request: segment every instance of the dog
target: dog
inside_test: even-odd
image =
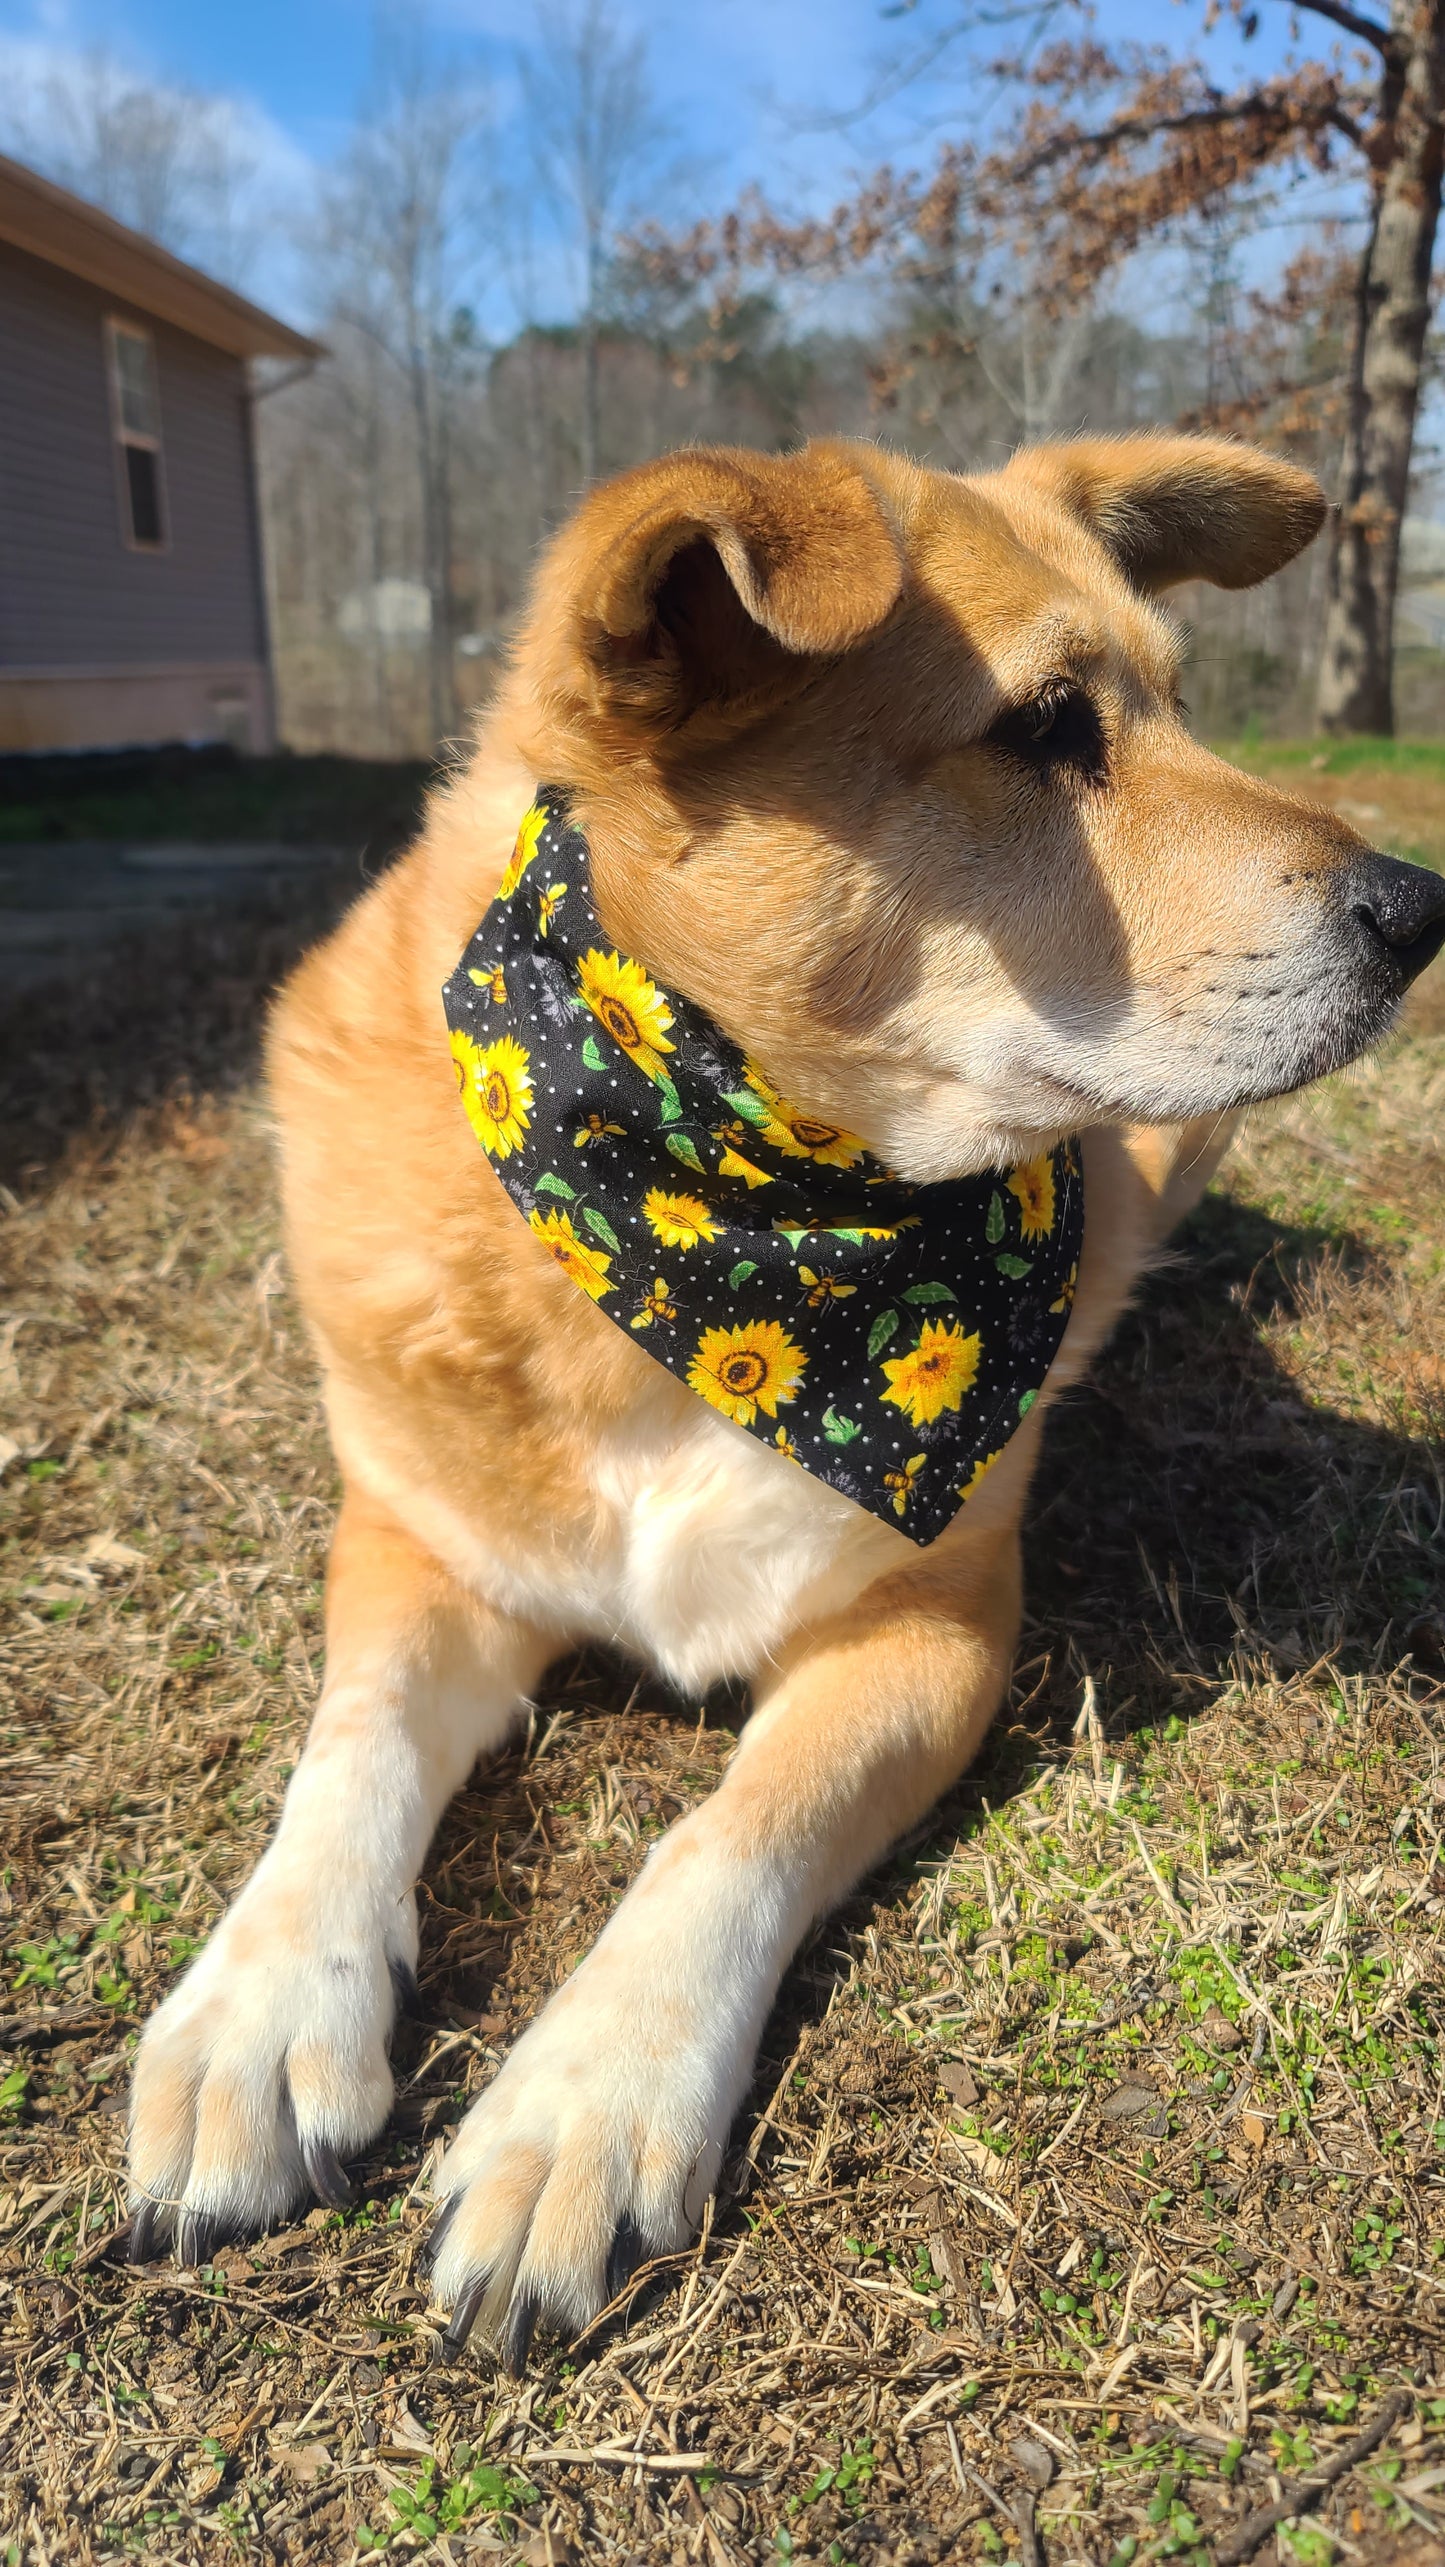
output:
[[[201,2260],[220,2238],[347,2195],[342,2161],[375,2139],[392,2103],[388,2038],[417,1963],[416,1881],[446,1801],[507,1736],[553,1660],[583,1640],[613,1644],[694,1693],[726,1676],[751,1686],[752,1712],[721,1786],[660,1839],[591,1952],[548,2002],[454,2134],[438,2172],[434,2283],[457,2348],[478,2322],[517,2371],[538,2324],[581,2330],[640,2256],[683,2244],[715,2183],[769,2007],[798,1940],[968,1766],[1004,1694],[1020,1615],[1020,1521],[1047,1411],[1103,1342],[1141,1271],[1218,1164],[1235,1109],[1334,1071],[1386,1033],[1407,985],[1445,940],[1445,882],[1372,852],[1342,820],[1231,769],[1189,736],[1178,692],[1181,640],[1156,598],[1185,579],[1241,588],[1273,574],[1317,533],[1325,502],[1307,473],[1234,442],[1152,434],[1045,445],[968,479],[862,444],[823,441],[786,456],[701,448],[645,464],[591,493],[547,550],[507,674],[468,764],[433,793],[420,840],[298,969],[273,1012],[269,1049],[291,1266],[318,1352],[344,1493],[329,1566],[324,1686],[273,1842],[141,2040],[130,2112],[131,2255]],[[902,1444],[878,1504],[849,1495],[847,1448],[789,1449],[805,1339],[779,1320],[719,1327],[712,1369],[663,1354],[676,1276],[745,1305],[746,1284],[702,1261],[721,1181],[696,1188],[630,1319],[601,1232],[573,1220],[592,1143],[622,1149],[631,1098],[679,1098],[684,1025],[752,1112],[718,1139],[764,1189],[868,1181],[922,1205],[986,1202],[986,1237],[1040,1241],[1081,1164],[1088,1213],[1075,1269],[1051,1274],[1017,1411],[922,1542],[908,1512],[961,1408],[970,1315],[949,1293],[909,1355],[855,1352]],[[515,1193],[522,1141],[544,1121],[527,1042],[490,1052],[442,1009],[516,1005],[485,935],[546,843],[589,872],[591,970],[638,1003],[619,1019],[591,989],[588,1039],[623,1102],[562,1134],[553,1195]],[[828,1272],[804,1210],[786,1242],[821,1375],[877,1269],[860,1227]],[[539,990],[556,981],[546,854],[529,878]],[[556,1005],[563,1042],[583,1023],[574,987]],[[749,1209],[762,1259],[781,1233]]]

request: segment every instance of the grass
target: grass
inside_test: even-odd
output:
[[[118,841],[280,842],[365,847],[378,861],[393,852],[414,832],[428,769],[421,761],[388,764],[321,755],[242,758],[223,748],[105,753],[78,757],[0,757],[0,846],[39,842]]]
[[[305,1344],[280,1265],[253,1045],[260,992],[349,885],[344,874],[298,893],[317,907],[226,931],[199,926],[16,1014],[0,1079],[2,1202],[0,1776],[0,2557],[18,2561],[480,2559],[918,2562],[1021,2557],[1030,2509],[1049,2565],[1208,2560],[1247,2511],[1349,2442],[1392,2389],[1409,2392],[1406,2420],[1262,2558],[1425,2567],[1445,2526],[1445,2084],[1441,2053],[1445,1870],[1445,1479],[1445,972],[1382,1060],[1254,1118],[1214,1192],[1050,1441],[1030,1541],[1030,1610],[1012,1696],[980,1769],[804,1951],[784,1986],[708,2231],[697,2248],[641,2277],[626,2310],[510,2387],[481,2355],[443,2368],[421,2262],[428,2155],[625,1888],[652,1837],[717,1777],[739,1707],[678,1702],[603,1660],[560,1667],[532,1735],[457,1801],[426,1870],[421,2017],[398,2042],[399,2107],[345,2214],[317,2210],[191,2274],[121,2264],[123,2093],[139,2023],[257,1856],[299,1746],[319,1667],[321,1582],[335,1490]]]

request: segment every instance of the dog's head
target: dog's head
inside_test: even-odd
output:
[[[1233,770],[1190,737],[1178,698],[1179,636],[1153,599],[1184,578],[1242,588],[1274,573],[1314,536],[1325,510],[1315,481],[1277,458],[1229,442],[1150,435],[1040,447],[977,479],[924,470],[874,448],[828,443],[785,458],[701,449],[639,468],[593,494],[549,553],[500,719],[538,772],[575,787],[607,930],[755,1051],[790,1094],[864,1134],[903,1174],[930,1179],[1021,1156],[1088,1124],[1182,1120],[1287,1090],[1345,1063],[1387,1030],[1405,987],[1445,940],[1445,881],[1375,854],[1338,819]]]

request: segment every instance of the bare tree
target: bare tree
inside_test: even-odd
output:
[[[1060,319],[1142,248],[1302,182],[1352,183],[1366,220],[1347,366],[1348,408],[1317,708],[1326,729],[1389,732],[1394,724],[1392,642],[1401,535],[1424,379],[1445,157],[1445,0],[1386,0],[1380,9],[1346,0],[1274,0],[1315,35],[1275,69],[1222,88],[1196,54],[1101,40],[1090,22],[1083,33],[988,65],[990,93],[1011,106],[983,132],[949,142],[924,180],[882,172],[823,221],[788,222],[759,200],[673,244],[649,244],[664,273],[712,282],[724,300],[749,272],[839,271],[867,263],[913,272],[964,218],[995,252],[1034,276]],[[1037,35],[1064,3],[946,7],[927,56],[931,62],[1010,18]],[[1257,0],[1204,0],[1205,25],[1231,15],[1247,44],[1260,30]]]
[[[615,229],[628,195],[655,154],[663,131],[652,105],[644,37],[625,34],[606,0],[545,0],[538,10],[534,49],[521,60],[521,73],[540,184],[561,217],[575,225],[581,261],[580,332],[582,347],[581,470],[589,487],[600,470],[599,337],[603,283]]]
[[[407,404],[420,513],[422,574],[430,604],[430,709],[433,739],[440,739],[455,723],[452,510],[453,447],[458,399],[479,355],[473,304],[494,199],[482,176],[480,146],[489,128],[488,100],[477,84],[430,55],[419,23],[403,19],[381,25],[369,104],[324,194],[324,259],[332,311],[340,322],[371,340],[393,367]]]
[[[95,47],[56,65],[0,108],[0,135],[14,154],[176,252],[235,282],[245,271],[255,250],[258,221],[247,202],[257,168],[241,137],[231,103],[174,83],[154,84],[134,77],[105,48]]]

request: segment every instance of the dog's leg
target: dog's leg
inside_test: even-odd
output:
[[[312,2191],[331,2203],[347,2198],[340,2160],[376,2135],[391,2106],[388,2042],[397,1999],[413,1985],[418,1936],[413,1885],[439,1815],[479,1755],[495,1748],[557,1643],[475,1605],[405,1533],[350,1496],[338,1522],[327,1584],[327,1669],[322,1695],[272,1843],[206,1947],[148,2025],[137,2058],[131,2110],[132,2259],[141,2260],[170,2235],[184,2261],[197,2261],[224,2235],[265,2225]]]
[[[444,2204],[434,2257],[438,2294],[455,2308],[450,2340],[459,2345],[479,2315],[519,2369],[537,2317],[573,2330],[595,2315],[642,2253],[680,2246],[716,2179],[730,2124],[749,2081],[758,2037],[787,1961],[803,1933],[967,1765],[1002,1695],[1017,1630],[1019,1582],[1017,1534],[1012,1528],[948,1544],[953,1556],[878,1583],[852,1612],[810,1632],[765,1691],[721,1787],[664,1837],[589,1956],[552,1998],[463,2123],[438,2177]]]

